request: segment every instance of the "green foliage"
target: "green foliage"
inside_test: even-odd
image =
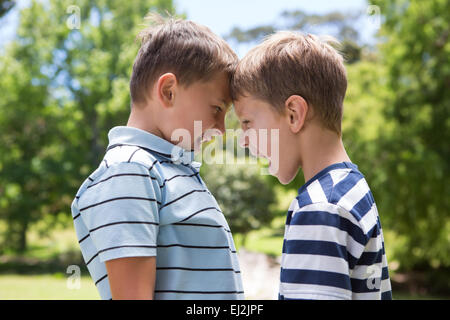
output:
[[[407,237],[403,267],[408,268],[450,267],[450,197],[450,161],[450,66],[449,62],[450,50],[450,0],[420,1],[392,1],[371,1],[380,7],[384,20],[380,34],[384,40],[381,45],[382,60],[380,64],[385,65],[387,72],[387,86],[392,93],[383,98],[382,102],[385,106],[384,115],[386,119],[388,130],[381,131],[378,143],[380,164],[386,182],[378,185],[378,189],[383,201],[383,211],[390,212],[392,223],[389,227]]]
[[[228,222],[233,233],[239,233],[245,236],[250,231],[260,228],[269,224],[274,217],[272,206],[276,203],[276,196],[274,190],[268,182],[265,175],[261,174],[260,166],[253,164],[202,164],[201,173],[210,191],[216,198]],[[223,155],[216,155],[217,158]]]

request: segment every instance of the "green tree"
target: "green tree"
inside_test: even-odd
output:
[[[0,17],[4,16],[7,13],[14,7],[15,3],[15,1],[7,0],[0,0]]]
[[[0,218],[5,226],[1,249],[26,250],[26,232],[32,222],[42,219],[47,214],[67,214],[73,197],[82,180],[97,165],[107,143],[107,133],[110,128],[125,122],[129,111],[129,94],[128,83],[133,61],[138,49],[135,39],[138,32],[142,27],[143,18],[150,10],[154,11],[174,13],[174,8],[171,0],[146,0],[122,2],[117,0],[79,1],[73,7],[73,1],[50,0],[45,2],[34,1],[20,12],[20,22],[15,40],[7,45],[4,55],[0,57],[0,91],[2,95],[0,103]]]
[[[261,167],[256,164],[249,164],[247,159],[234,158],[237,164],[232,164],[224,162],[224,164],[203,164],[201,168],[201,172],[206,184],[211,192],[216,198],[228,222],[233,233],[238,233],[242,235],[242,245],[245,246],[246,236],[249,231],[256,230],[269,224],[274,217],[272,206],[276,203],[276,196],[274,191],[266,176],[261,174]],[[226,159],[225,154],[220,153],[215,156],[222,159]]]
[[[386,106],[385,115],[389,130],[381,133],[379,158],[386,178],[382,188],[384,210],[392,212],[392,219],[396,219],[392,227],[407,238],[403,260],[405,268],[450,267],[450,244],[450,164],[450,40],[450,0],[421,1],[413,0],[391,0],[389,1],[370,1],[379,6],[384,22],[380,31],[382,60],[388,71],[387,82],[393,93],[384,102]]]

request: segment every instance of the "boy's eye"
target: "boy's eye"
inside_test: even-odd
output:
[[[222,112],[222,108],[219,106],[213,106],[215,109],[215,113],[217,113],[217,114]]]

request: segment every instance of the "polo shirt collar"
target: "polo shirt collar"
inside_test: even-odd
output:
[[[188,151],[180,147],[175,145],[164,139],[146,131],[137,128],[124,126],[119,126],[111,129],[108,134],[109,142],[108,149],[120,145],[129,145],[138,146],[146,150],[164,157],[176,163],[190,164],[198,170],[200,166],[200,163],[194,162],[194,151]]]

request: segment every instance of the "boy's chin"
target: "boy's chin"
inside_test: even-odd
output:
[[[297,172],[290,173],[284,172],[281,170],[277,170],[276,172],[272,173],[272,171],[270,167],[269,168],[269,173],[277,178],[280,183],[284,185],[286,185],[293,181],[296,176]]]
[[[294,178],[288,179],[287,179],[283,177],[281,177],[277,175],[275,175],[280,183],[283,185],[286,185],[290,183],[293,179]]]
[[[280,168],[275,167],[269,158],[268,168],[267,166],[267,172],[268,174],[273,176],[277,178],[278,179],[280,183],[285,184],[284,181],[285,181],[284,177],[281,173],[279,169]]]

